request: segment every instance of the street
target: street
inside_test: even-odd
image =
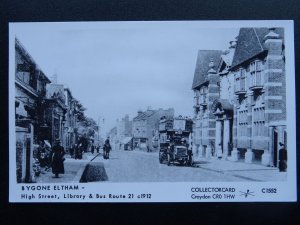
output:
[[[166,164],[160,164],[158,158],[158,152],[153,152],[149,153],[136,150],[134,151],[111,151],[110,159],[106,160],[99,156],[94,161],[103,162],[108,178],[108,182],[210,182],[215,181],[219,182],[234,181],[261,181],[282,180],[286,179],[286,173],[279,173],[275,168],[268,168],[258,165],[250,164],[246,164],[247,168],[240,167],[246,163],[238,163],[218,160],[210,162],[206,161],[195,162],[195,166],[191,167],[187,167],[176,165],[167,166]],[[230,166],[226,166],[230,170],[217,170],[218,166],[218,163],[228,164]]]
[[[278,181],[284,181],[288,178],[286,173],[280,173],[277,168],[267,167],[256,164],[247,164],[243,162],[233,162],[225,160],[212,159],[210,160],[204,159],[195,161],[193,167],[188,167],[177,165],[172,165],[160,164],[158,158],[158,152],[146,152],[138,150],[132,151],[110,151],[110,159],[104,160],[102,154],[97,155],[93,155],[89,152],[84,154],[84,159],[80,160],[76,160],[68,157],[64,164],[65,170],[65,174],[61,174],[59,178],[54,178],[51,170],[40,175],[35,181],[39,183],[75,183],[79,182],[85,168],[90,162],[97,163],[103,167],[103,164],[108,180],[104,182],[233,182],[255,182]]]

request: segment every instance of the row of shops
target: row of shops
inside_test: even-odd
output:
[[[32,178],[33,150],[42,142],[51,148],[56,139],[60,139],[63,146],[67,152],[75,143],[77,138],[77,131],[76,133],[78,110],[77,108],[78,102],[72,95],[70,89],[49,79],[43,72],[18,39],[15,39],[15,118],[16,134],[17,178],[17,182],[30,182]]]

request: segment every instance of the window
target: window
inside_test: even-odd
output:
[[[253,121],[252,125],[253,127],[252,132],[252,136],[264,136],[265,134],[265,109],[262,95],[256,95],[258,96],[254,96],[255,103],[252,110],[252,116],[253,114],[252,121]]]
[[[253,110],[253,136],[264,136],[265,119],[264,116],[264,107],[255,107]]]
[[[241,91],[245,91],[246,89],[246,70],[241,68],[240,71],[240,77],[241,81],[240,79],[241,85],[240,88],[241,86]]]
[[[240,101],[240,106],[237,113],[237,121],[238,125],[237,130],[237,135],[241,137],[245,137],[247,136],[248,120],[248,111],[246,107],[246,99],[244,99]]]
[[[248,117],[248,110],[239,110],[238,115],[238,136],[247,136]]]
[[[206,100],[207,96],[206,98],[207,94],[207,87],[205,86],[201,88],[200,91],[200,104],[207,103],[207,98]]]
[[[244,68],[240,68],[239,70],[235,72],[235,91],[238,92],[242,91],[246,91],[246,70]]]
[[[194,97],[195,103],[194,101],[195,104],[196,105],[194,106],[199,105],[199,90],[195,90],[194,93]]]
[[[250,63],[250,85],[251,87],[258,86],[262,86],[263,84],[263,75],[262,77],[263,69],[263,62],[259,60],[256,60]]]

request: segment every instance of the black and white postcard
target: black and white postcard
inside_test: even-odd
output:
[[[293,21],[152,21],[124,22],[41,22],[9,23],[9,202],[268,202],[297,201],[296,166],[294,39]]]

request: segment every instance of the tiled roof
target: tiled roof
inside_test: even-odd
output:
[[[141,114],[132,119],[135,120],[141,120],[145,119],[150,116],[154,114],[155,112],[155,110],[147,110],[147,111],[140,113]]]
[[[270,32],[268,28],[241,28],[239,32],[236,49],[233,59],[232,66],[232,68],[237,66],[250,59],[266,50],[264,43],[264,37]],[[283,28],[277,28],[273,31],[278,34],[279,34],[279,38],[283,38],[284,36],[284,32]]]
[[[205,82],[206,82],[207,74],[207,73],[210,68],[209,69],[209,64],[211,60],[212,59],[214,63],[214,69],[217,69],[217,67],[219,64],[221,57],[222,51],[218,50],[199,50],[197,59],[192,88],[194,89]]]

